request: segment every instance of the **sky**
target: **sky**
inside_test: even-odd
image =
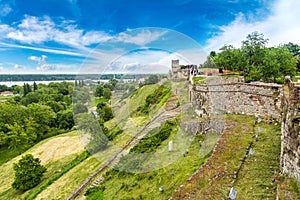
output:
[[[155,72],[159,73],[168,71],[172,59],[180,59],[180,64],[200,64],[212,50],[217,51],[223,46],[231,44],[238,48],[249,33],[257,31],[269,39],[269,46],[275,46],[291,42],[300,44],[300,0],[294,0],[154,0],[150,1],[132,0],[13,0],[0,0],[0,74],[21,74],[36,73],[40,74],[65,73],[80,73],[141,72]]]

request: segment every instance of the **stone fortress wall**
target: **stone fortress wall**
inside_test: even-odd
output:
[[[201,116],[209,116],[222,113],[234,113],[241,114],[258,115],[268,120],[280,121],[281,123],[282,140],[281,145],[281,168],[283,173],[291,177],[294,177],[300,184],[300,83],[293,83],[288,77],[284,85],[257,82],[251,83],[245,83],[242,77],[236,77],[234,78],[216,78],[202,84],[194,85],[192,91],[192,102],[197,113]]]
[[[245,83],[243,77],[234,77],[220,78],[216,77],[202,84],[194,85],[193,94],[193,104],[198,114],[202,116],[209,116],[212,114],[221,112],[228,113],[246,114],[253,115],[258,115],[269,119],[273,119],[280,122],[281,120],[283,89],[282,85],[276,84],[270,84],[258,82],[250,83]]]
[[[281,168],[283,173],[289,175],[287,176],[295,177],[300,184],[300,83],[295,83],[291,82],[290,78],[288,76],[285,81],[284,96],[284,101],[281,130],[282,134],[281,141]]]
[[[273,120],[281,122],[281,130],[282,134],[281,139],[281,157],[280,164],[282,172],[287,175],[295,178],[300,184],[300,83],[293,83],[289,77],[287,77],[284,85],[269,83],[255,82],[249,83],[245,83],[243,77],[215,77],[201,84],[189,84],[189,98],[193,105],[196,112],[199,116],[215,116],[219,114],[226,113],[246,114],[251,115],[260,116],[265,119],[272,121]],[[193,74],[191,76],[181,69],[180,68],[178,59],[177,61],[172,61],[173,78],[177,79],[179,78],[187,80],[186,77],[191,82]],[[209,126],[205,123],[201,123],[194,127],[194,126],[187,124],[186,128],[193,127],[196,129],[192,132],[199,132],[199,130],[205,130]]]

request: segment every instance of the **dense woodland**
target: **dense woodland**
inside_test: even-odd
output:
[[[72,101],[73,83],[61,82],[63,83],[50,83],[49,85],[37,84],[32,85],[24,84],[24,87],[17,86],[10,88],[13,91],[18,94],[5,102],[0,104],[0,147],[3,148],[15,149],[21,151],[29,147],[39,141],[50,136],[64,132],[71,129],[74,125],[72,107],[71,109]]]

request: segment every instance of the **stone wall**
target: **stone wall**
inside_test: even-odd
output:
[[[284,101],[281,131],[282,131],[281,150],[281,168],[283,173],[288,175],[288,176],[296,178],[300,184],[300,84],[291,82],[290,78],[287,76],[284,91]]]
[[[233,77],[229,78],[214,78],[202,84],[194,85],[193,94],[193,103],[197,113],[202,116],[210,116],[214,114],[218,114],[224,112],[254,115],[258,115],[266,118],[273,119],[277,121],[281,121],[283,92],[283,86],[278,84],[271,84],[258,82],[250,83],[245,83],[243,77]]]

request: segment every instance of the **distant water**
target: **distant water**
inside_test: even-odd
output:
[[[34,81],[9,81],[7,82],[0,82],[0,85],[5,85],[9,87],[10,87],[14,85],[22,86],[25,84],[23,83],[28,83],[29,85],[33,85]],[[63,80],[56,80],[52,81],[35,81],[38,84],[43,83],[41,84],[46,84],[46,85],[52,82],[63,82]],[[75,80],[64,80],[67,82],[75,82]]]
[[[0,85],[5,85],[9,87],[13,86],[14,85],[22,86],[25,84],[23,83],[28,83],[29,85],[33,85],[34,81],[10,81],[2,82],[0,80]],[[52,81],[35,81],[38,84],[43,83],[41,84],[46,84],[46,85],[52,82],[64,82],[62,81],[69,82],[73,82],[74,84],[75,80],[54,80]],[[99,81],[102,83],[105,83],[109,81],[109,80],[84,80],[88,83],[90,82],[97,83]],[[135,79],[123,79],[123,82],[131,82],[136,81]]]

